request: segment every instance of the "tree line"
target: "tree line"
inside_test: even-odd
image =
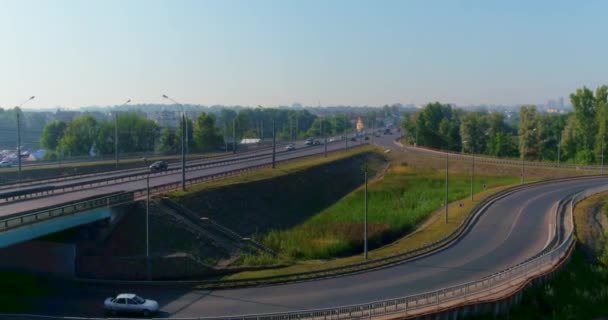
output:
[[[406,142],[439,149],[461,152],[491,155],[501,157],[516,157],[534,160],[561,161],[584,164],[598,163],[606,153],[606,140],[608,133],[608,86],[602,85],[594,91],[586,87],[578,89],[569,96],[575,112],[564,114],[541,113],[532,105],[525,105],[521,107],[517,116],[518,121],[509,121],[502,112],[469,112],[436,102],[427,104],[421,111],[404,115],[401,125],[404,130]]]
[[[47,152],[47,158],[93,155],[113,155],[117,144],[119,153],[154,152],[165,154],[175,154],[180,152],[182,143],[182,122],[180,121],[176,128],[160,128],[155,121],[147,119],[143,113],[132,111],[118,113],[114,121],[100,121],[88,114],[76,117],[68,123],[58,120],[47,123],[44,127],[40,139],[40,144]],[[188,119],[185,127],[188,152],[202,152],[218,150],[235,138],[237,142],[244,138],[257,138],[263,140],[272,139],[273,122],[274,123],[278,140],[290,140],[340,134],[353,129],[352,116],[338,115],[319,117],[307,111],[261,108],[235,110],[222,108],[217,114],[202,112],[194,119]]]

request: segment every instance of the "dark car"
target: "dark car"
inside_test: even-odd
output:
[[[154,172],[167,170],[168,168],[168,163],[164,161],[158,161],[156,162],[155,162],[149,167],[150,171]]]
[[[321,145],[322,143],[318,140],[314,140],[313,145]]]

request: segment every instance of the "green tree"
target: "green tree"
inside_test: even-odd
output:
[[[174,154],[178,153],[179,149],[178,144],[178,139],[174,131],[169,128],[164,128],[161,132],[160,139],[159,137],[159,142],[156,147],[156,151],[163,154]]]
[[[471,112],[465,114],[462,118],[460,128],[460,135],[462,139],[463,150],[468,153],[480,153],[485,151],[489,134],[488,123],[487,119],[483,113]]]
[[[194,140],[197,150],[204,151],[208,151],[217,149],[223,142],[223,138],[218,129],[215,125],[215,120],[213,116],[204,112],[200,113],[196,120],[195,124],[194,133]]]
[[[59,145],[59,143],[64,134],[65,129],[66,131],[67,125],[65,122],[59,120],[55,120],[51,122],[44,126],[40,139],[41,146],[48,151],[56,151]]]
[[[457,113],[453,112],[451,105],[445,105],[438,102],[434,102],[426,105],[416,118],[416,125],[419,144],[435,148],[447,148],[451,150],[460,150],[461,145],[460,132],[460,123]]]
[[[537,155],[537,141],[538,141],[536,132],[538,129],[538,113],[535,106],[521,106],[519,114],[520,121],[519,128],[519,152],[521,157],[526,158],[531,154],[533,155]]]
[[[595,96],[596,110],[596,115],[597,125],[596,123],[597,133],[595,139],[595,154],[597,154],[599,159],[601,158],[601,154],[603,151],[605,157],[607,147],[606,142],[606,138],[608,138],[608,86],[604,85],[597,88]]]
[[[63,152],[73,156],[84,155],[88,155],[92,148],[94,148],[99,129],[98,123],[92,115],[84,115],[75,118],[68,124],[60,141],[59,146]]]
[[[591,90],[586,87],[576,89],[576,92],[570,95],[571,102],[574,108],[574,113],[576,121],[576,129],[577,133],[576,136],[579,141],[577,141],[580,148],[580,151],[585,152],[592,149],[594,146],[594,139],[596,132],[596,120],[595,118],[597,110],[596,105],[596,100]]]

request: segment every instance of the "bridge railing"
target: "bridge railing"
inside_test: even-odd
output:
[[[131,169],[125,170],[125,174],[111,177],[104,177],[104,174],[92,174],[91,177],[99,176],[100,178],[72,183],[68,183],[60,185],[49,185],[18,190],[0,192],[0,201],[9,202],[52,195],[79,190],[114,184],[143,179],[149,174],[153,177],[168,175],[181,172],[181,165],[164,171],[160,171],[151,173],[146,170],[142,172],[128,173]],[[271,153],[248,155],[212,161],[207,161],[196,164],[191,164],[186,166],[186,172],[199,170],[213,167],[229,165],[272,157]],[[277,155],[282,154],[296,154],[299,152],[305,151],[309,148],[304,148],[291,151],[277,150]],[[110,172],[111,175],[118,172]],[[141,169],[147,169],[145,166]],[[307,157],[308,155],[302,156]]]
[[[133,201],[135,195],[131,192],[121,192],[73,203],[59,207],[55,207],[29,213],[20,214],[16,216],[8,217],[0,219],[0,232],[1,232],[50,219],[62,216],[70,215],[84,211],[99,208],[113,206],[122,203]]]

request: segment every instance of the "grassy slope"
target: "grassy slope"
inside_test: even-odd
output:
[[[384,179],[374,182],[369,186],[368,209],[368,231],[370,248],[374,248],[391,242],[411,231],[437,208],[443,206],[445,194],[444,173],[433,169],[418,170],[405,165],[396,165],[385,175]],[[303,223],[291,229],[272,231],[259,237],[261,241],[292,259],[323,259],[360,253],[363,246],[362,235],[364,191],[361,187],[332,206],[309,219]],[[465,174],[452,174],[450,177],[449,202],[464,198],[470,191],[469,176]],[[514,178],[502,177],[479,177],[476,187],[481,188],[482,180],[490,187],[512,184],[516,182]]]

